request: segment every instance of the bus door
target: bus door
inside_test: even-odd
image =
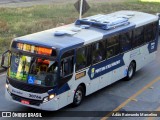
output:
[[[63,54],[61,58],[60,67],[60,74],[59,89],[60,94],[59,97],[59,108],[60,108],[66,105],[67,103],[68,105],[68,90],[70,90],[66,88],[68,88],[68,86],[67,82],[72,79],[73,74],[74,62],[73,63],[74,59],[74,50],[70,50],[72,51],[68,51]],[[63,90],[65,89],[66,91]]]

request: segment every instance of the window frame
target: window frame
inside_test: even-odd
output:
[[[134,29],[133,32],[132,45],[133,50],[134,49],[144,45],[145,43],[146,45],[146,42],[144,38],[144,34],[145,28],[144,30],[144,25],[142,26],[140,26]],[[137,37],[137,35],[135,38],[135,33],[137,29],[140,29],[138,28],[142,28],[142,35],[141,35]],[[143,43],[139,42],[139,40],[142,36],[143,40]],[[136,46],[134,43],[135,40]],[[138,38],[138,39],[137,40],[137,38]]]
[[[145,25],[144,28],[144,38],[146,42],[147,43],[151,42],[152,40],[153,42],[153,23],[149,23]],[[151,34],[151,36],[150,40],[146,40],[148,39],[148,35]],[[148,28],[152,28],[152,29],[148,29]]]
[[[153,30],[153,36],[154,34],[152,42],[153,41],[155,40],[157,35],[157,31],[159,30],[159,24],[158,23],[160,22],[156,21],[154,22],[153,23],[153,27],[154,25]],[[155,27],[155,28],[154,29],[154,27]],[[155,31],[154,32],[154,30],[155,30]]]
[[[132,50],[132,46],[133,36],[133,28],[132,30],[125,32],[120,33],[119,35],[120,49],[120,53],[125,53]],[[125,35],[123,34],[131,34],[130,43],[130,48],[128,50],[124,50],[123,52],[122,48],[121,35]]]
[[[120,33],[112,35],[107,38],[106,39],[106,54],[105,57],[106,55],[106,60],[107,60],[119,55],[120,53],[121,55],[120,46]],[[119,52],[115,55],[115,48],[116,44],[112,45],[108,47],[108,38],[112,39],[110,38],[117,36],[118,40],[118,44],[117,42],[118,46],[119,51],[118,49]],[[114,55],[113,55],[110,57],[107,56],[108,48],[112,48],[110,47],[114,48]]]
[[[73,49],[72,50],[69,50],[63,53],[60,60],[59,73],[60,74],[60,78],[63,79],[69,76],[73,76],[74,73],[74,59],[76,59],[74,57],[75,50]],[[64,75],[64,63],[63,63],[63,68],[62,68],[63,70],[62,72],[63,72],[63,75],[61,76],[61,67],[62,67],[62,61],[64,62],[64,59],[69,59],[70,58],[72,59],[72,64],[73,64],[72,66],[72,68],[70,67],[71,70],[71,73],[67,75]],[[71,53],[67,53],[67,52],[71,52]],[[66,56],[68,56],[67,58]],[[64,55],[67,54],[67,55]],[[69,55],[69,56],[68,55]],[[70,64],[71,64],[71,63]]]
[[[75,60],[76,58],[75,63],[75,72],[77,73],[86,69],[90,67],[92,64],[91,60],[93,59],[90,60],[90,64],[87,60],[88,57],[91,58],[92,54],[92,43],[89,44],[85,45],[80,47],[76,49],[76,53]],[[86,62],[86,66],[80,69],[77,69],[77,52],[79,49],[83,49],[81,48],[85,48],[85,53]],[[91,54],[88,56],[86,56],[86,54],[89,53]],[[89,48],[90,46],[90,50]],[[89,63],[89,64],[88,65],[88,63]],[[86,52],[87,52],[87,53],[86,53]]]
[[[100,39],[102,40],[97,41],[93,43],[92,43],[91,47],[92,51],[91,50],[92,54],[91,52],[92,56],[90,57],[93,57],[93,45],[97,43],[103,42],[104,48],[104,54],[103,52],[104,56],[102,56],[102,60],[99,61],[95,63],[93,63],[93,59],[90,60],[92,61],[91,64],[94,65],[95,65],[102,62],[106,60],[106,40],[104,39]],[[103,59],[103,57],[104,57],[104,58]]]
[[[64,76],[61,78],[65,78],[74,74],[74,56],[73,55],[62,59],[61,60],[60,64],[62,65],[62,60],[63,62],[63,69],[62,67],[63,71],[62,70],[63,74],[62,76]],[[69,58],[73,59],[71,60],[73,63],[72,69],[70,66],[71,72],[69,74],[65,75],[64,74],[64,65],[66,62],[64,63],[64,59],[71,59]],[[61,70],[61,65],[60,67],[60,72]],[[70,65],[72,63],[68,63]]]

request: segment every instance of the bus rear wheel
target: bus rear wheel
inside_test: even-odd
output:
[[[126,79],[129,80],[131,80],[135,73],[136,67],[136,66],[135,62],[131,62],[128,68],[127,75]]]
[[[82,103],[84,96],[84,88],[82,86],[78,86],[75,92],[73,101],[72,106],[74,107],[78,106]]]

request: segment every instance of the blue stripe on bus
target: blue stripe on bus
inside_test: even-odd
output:
[[[121,54],[117,56],[104,61],[98,64],[94,65],[89,68],[88,74],[90,79],[92,80],[111,71],[112,71],[125,65],[123,58],[124,54]]]
[[[62,87],[58,88],[58,86],[54,87],[53,90],[49,91],[48,94],[54,94],[58,95],[63,93],[69,90],[70,90],[70,88],[68,84],[69,83],[65,83]]]
[[[61,94],[69,90],[70,90],[70,88],[68,84],[69,83],[65,83],[61,88],[59,88],[56,94],[57,95]]]

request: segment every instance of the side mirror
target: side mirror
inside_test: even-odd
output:
[[[9,59],[5,60],[5,57],[7,57],[11,54],[10,50],[5,51],[2,55],[1,66],[2,67],[5,69],[7,69],[11,66],[10,65],[6,65],[9,61]]]

